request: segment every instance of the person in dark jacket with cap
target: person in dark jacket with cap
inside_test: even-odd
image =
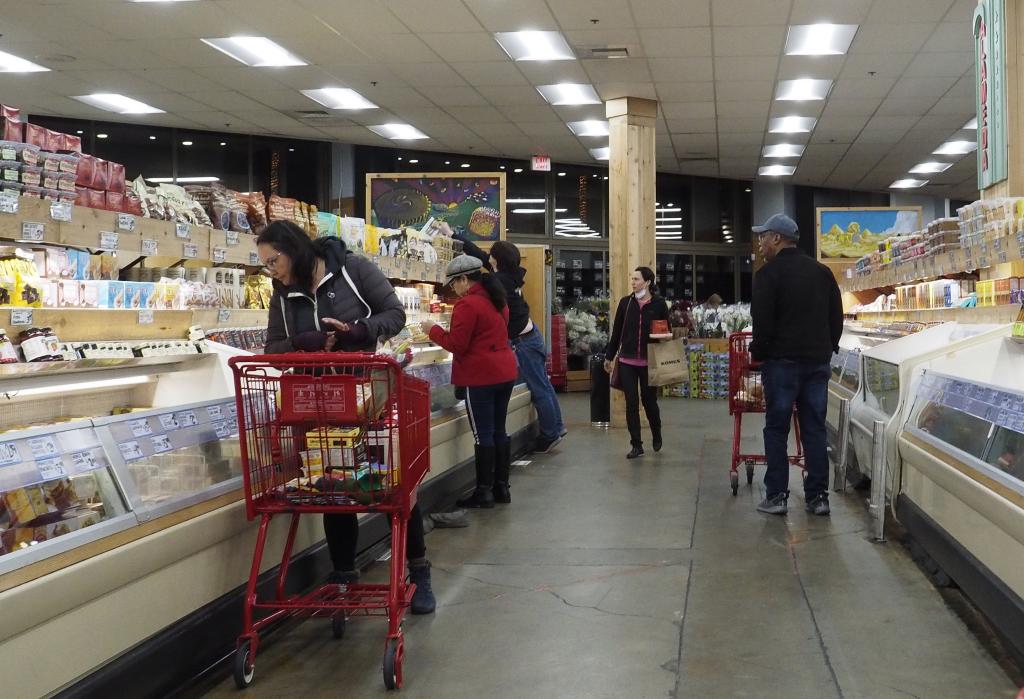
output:
[[[258,252],[267,272],[273,279],[274,292],[270,301],[267,341],[264,352],[268,354],[298,352],[374,352],[379,342],[397,335],[405,326],[405,309],[387,278],[370,260],[348,251],[343,242],[335,238],[310,239],[303,230],[291,222],[275,220],[257,237]],[[341,514],[323,516],[325,534],[334,570],[329,577],[330,583],[347,584],[359,580],[355,563],[358,535],[357,515]],[[407,537],[407,555],[410,579],[416,586],[410,609],[415,614],[432,613],[435,607],[429,564],[426,554],[422,514],[417,504],[411,511]]]
[[[454,306],[448,332],[430,320],[423,321],[422,328],[433,342],[452,353],[452,384],[464,388],[467,413],[475,439],[476,486],[470,496],[457,502],[458,506],[472,508],[493,508],[495,503],[510,503],[509,477],[511,444],[506,429],[508,407],[518,371],[515,356],[510,346],[507,329],[509,313],[502,284],[494,275],[484,273],[481,261],[469,255],[459,255],[446,268],[447,283],[460,298]]]
[[[464,242],[464,252],[480,260],[483,264],[504,286],[509,313],[508,332],[519,366],[519,375],[528,387],[538,416],[539,434],[533,448],[533,452],[550,453],[561,441],[566,433],[557,395],[548,375],[546,366],[547,350],[543,335],[531,319],[529,305],[523,297],[521,290],[525,283],[526,270],[520,266],[521,257],[518,248],[512,243],[505,241],[496,241],[487,253],[466,237],[457,237]],[[442,223],[442,231],[451,229]]]
[[[831,355],[837,351],[843,328],[843,310],[840,290],[831,270],[804,253],[797,245],[800,235],[796,223],[788,216],[777,214],[752,230],[757,236],[759,252],[767,262],[754,278],[752,307],[753,335],[750,350],[754,359],[763,363],[761,368],[766,404],[764,439],[767,469],[764,481],[766,498],[756,507],[760,512],[783,515],[787,512],[789,474],[788,443],[793,408],[796,404],[807,473],[804,481],[805,507],[809,513],[822,516],[829,515],[826,428],[827,395]]]

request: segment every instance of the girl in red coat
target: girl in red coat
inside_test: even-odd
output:
[[[461,507],[492,508],[495,502],[509,503],[510,440],[505,428],[508,406],[518,371],[515,355],[510,345],[507,331],[508,313],[503,285],[492,274],[484,274],[481,260],[467,255],[460,255],[449,264],[446,271],[447,283],[460,298],[454,307],[449,332],[430,321],[423,321],[423,329],[435,343],[453,354],[452,384],[465,390],[467,411],[475,438],[476,450],[476,486],[471,496],[456,503]]]

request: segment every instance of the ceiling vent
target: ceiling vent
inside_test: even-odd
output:
[[[345,117],[327,112],[327,111],[313,109],[315,110],[302,110],[293,112],[293,116],[301,121],[309,123],[316,126],[348,126],[353,125],[351,121]]]
[[[574,48],[578,57],[582,59],[604,59],[627,58],[631,56],[629,47],[623,46],[580,46]]]

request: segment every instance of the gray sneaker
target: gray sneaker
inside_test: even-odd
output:
[[[806,501],[805,508],[807,512],[817,516],[830,516],[830,507],[827,495],[823,494],[820,494]]]
[[[766,498],[756,507],[757,511],[768,514],[779,515],[785,515],[788,511],[787,501],[788,497],[788,493],[782,492]]]

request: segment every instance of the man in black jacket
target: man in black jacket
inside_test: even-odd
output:
[[[789,467],[787,448],[793,405],[796,404],[807,473],[804,483],[806,511],[823,516],[829,515],[826,428],[827,395],[831,355],[837,351],[843,328],[843,310],[840,290],[830,269],[812,259],[797,247],[799,232],[795,221],[782,214],[777,214],[752,230],[758,237],[759,251],[767,262],[754,279],[752,308],[753,338],[750,349],[754,359],[763,362],[761,369],[767,410],[764,437],[767,470],[764,481],[766,496],[756,509],[767,514],[785,514],[787,510]]]

